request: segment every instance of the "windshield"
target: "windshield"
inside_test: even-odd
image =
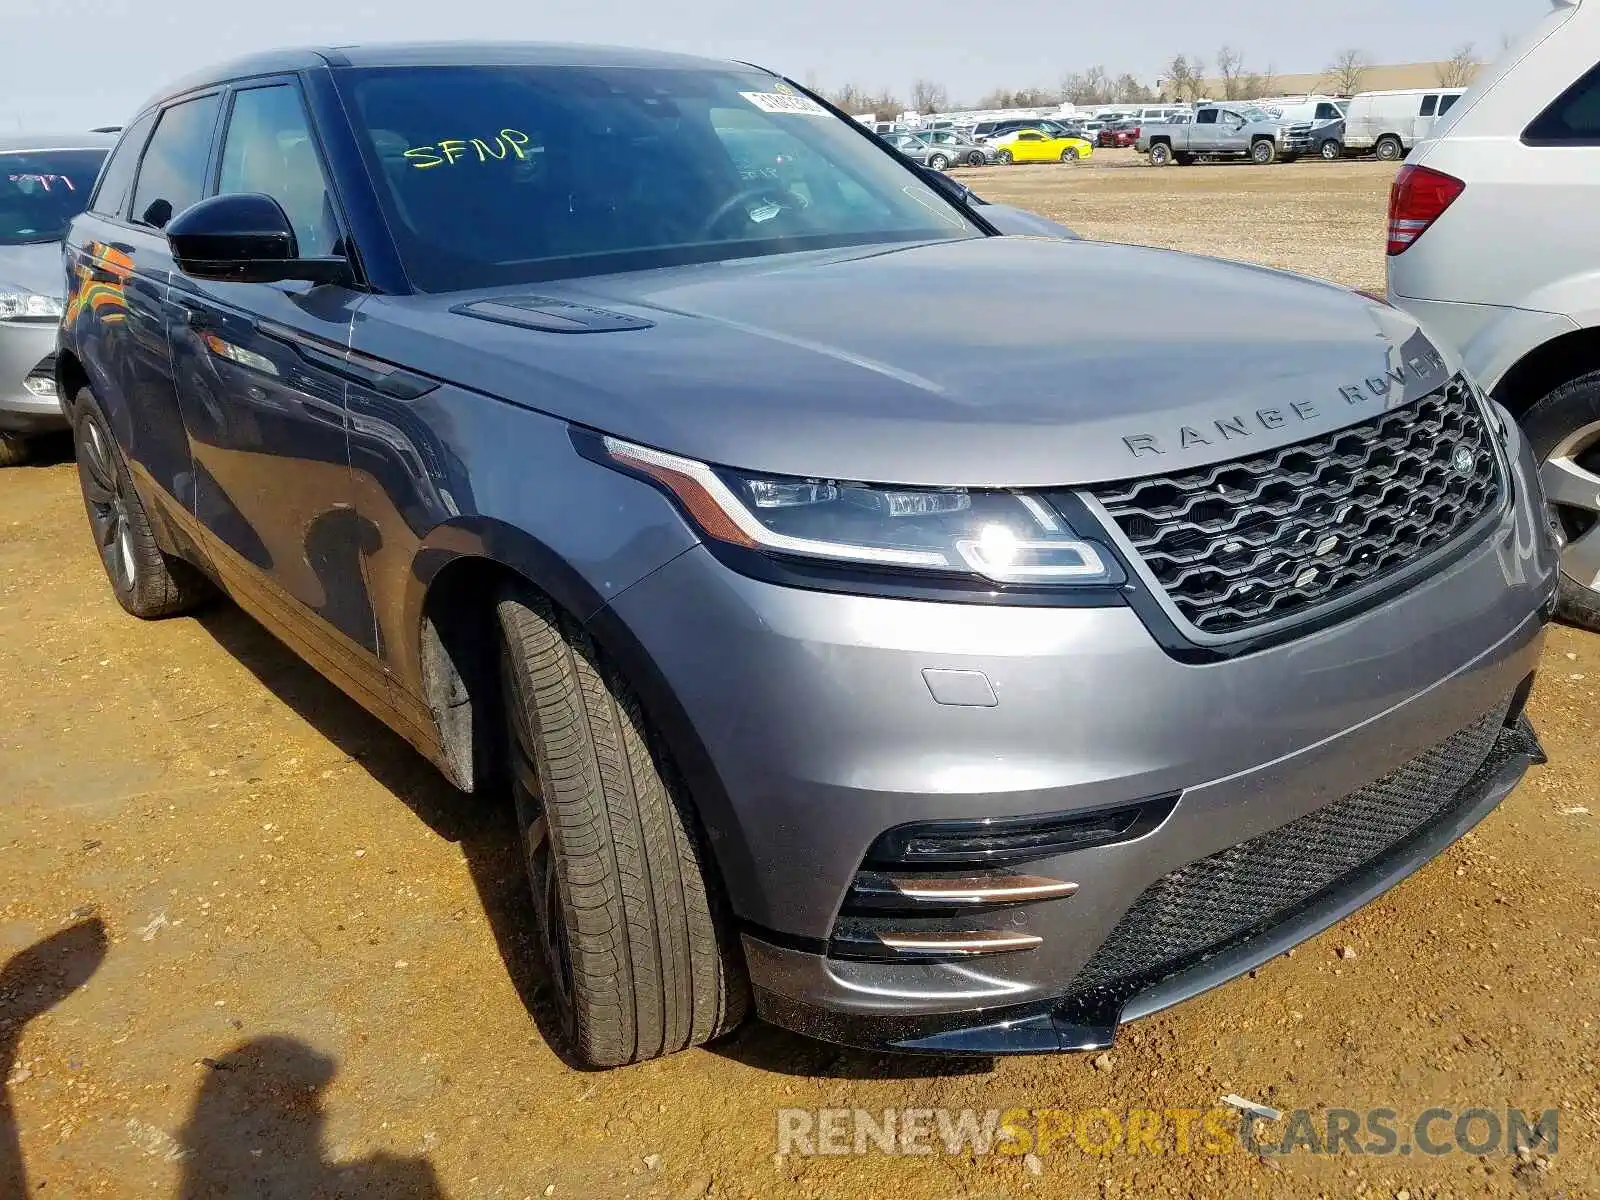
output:
[[[771,75],[755,71],[601,67],[431,67],[353,69],[338,73],[374,182],[413,287],[437,292],[851,245],[982,236],[960,212],[875,141]]]
[[[97,175],[107,151],[101,149],[0,152],[0,246],[56,242],[63,237],[71,220],[86,208]]]

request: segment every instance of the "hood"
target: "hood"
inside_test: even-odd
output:
[[[62,254],[62,244],[58,241],[21,245],[0,245],[0,284],[17,285],[34,293],[62,300],[65,294],[65,277]]]
[[[1227,459],[1349,425],[1443,384],[1452,368],[1407,315],[1340,288],[1264,269],[1139,247],[1022,237],[992,237],[917,246],[781,256],[448,296],[373,297],[357,313],[355,348],[621,437],[719,464],[776,473],[912,485],[1036,487],[1099,482]],[[608,332],[567,333],[525,328],[454,311],[471,302],[532,296],[609,310]]]

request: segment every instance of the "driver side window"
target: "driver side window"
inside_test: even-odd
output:
[[[285,83],[236,93],[223,149],[219,194],[258,193],[270,196],[281,205],[293,226],[301,257],[329,257],[340,253],[342,239],[298,89]]]

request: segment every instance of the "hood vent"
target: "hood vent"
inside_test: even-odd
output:
[[[452,308],[451,312],[508,325],[545,332],[568,334],[582,334],[625,331],[651,328],[653,323],[638,317],[549,297],[527,296],[477,301]]]

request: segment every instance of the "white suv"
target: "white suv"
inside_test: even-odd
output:
[[[1460,348],[1470,372],[1522,424],[1543,464],[1541,474],[1552,524],[1563,545],[1562,615],[1600,631],[1600,62],[1600,0],[1559,0],[1538,27],[1477,82],[1413,154],[1395,181],[1390,210],[1388,290],[1391,302],[1422,320],[1431,333]]]

